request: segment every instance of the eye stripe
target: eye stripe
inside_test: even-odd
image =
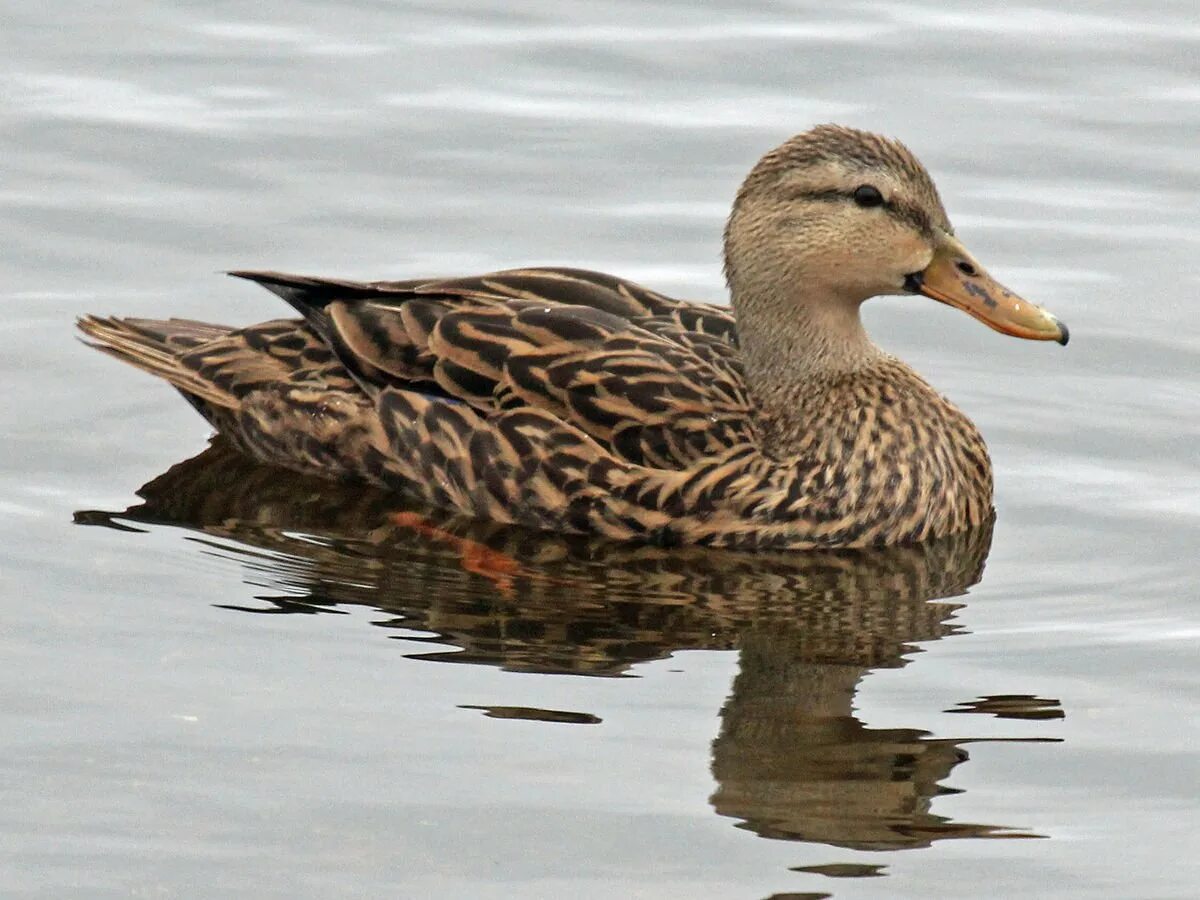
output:
[[[893,200],[885,200],[881,207],[886,213],[908,225],[927,237],[934,233],[932,222],[927,213],[918,206]],[[786,196],[789,201],[805,200],[821,202],[838,203],[853,202],[853,195],[842,191],[829,189],[816,191],[810,190],[798,190]]]
[[[797,190],[785,196],[788,201],[805,200],[811,200],[823,202],[843,202],[847,199],[848,195],[840,191],[832,190],[819,191],[801,190]]]

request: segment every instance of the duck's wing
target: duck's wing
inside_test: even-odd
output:
[[[737,356],[734,320],[726,309],[667,298],[623,280],[578,270],[525,269],[450,281],[356,283],[267,272],[237,272],[277,293],[296,308],[366,395],[379,401],[384,392],[411,391],[436,400],[462,401],[485,419],[502,412],[530,411],[579,431],[621,461],[654,468],[679,469],[752,440],[748,401]]]
[[[593,308],[629,319],[653,318],[670,320],[684,332],[710,335],[733,347],[738,346],[735,320],[729,308],[669,297],[634,282],[605,273],[566,267],[540,267],[507,270],[465,278],[372,283],[375,287],[411,290],[420,293],[446,293],[467,297],[540,301],[550,301],[563,305]]]
[[[305,319],[268,322],[240,329],[194,323],[85,317],[79,325],[95,346],[169,381],[244,452],[265,461],[330,477],[357,477],[411,494],[415,500],[477,518],[611,538],[755,546],[787,537],[765,533],[746,518],[773,474],[755,445],[730,315],[722,309],[638,294],[628,283],[525,270],[451,282],[367,284],[270,273],[241,273],[287,299]],[[557,284],[560,293],[530,289],[531,282]]]

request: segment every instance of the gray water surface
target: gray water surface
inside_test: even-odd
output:
[[[0,6],[0,274],[4,297],[0,466],[0,578],[7,604],[0,640],[0,892],[5,896],[745,897],[1194,897],[1200,890],[1196,841],[1200,498],[1200,343],[1196,325],[1200,191],[1200,23],[1193,3],[933,4],[459,3],[118,3]],[[206,443],[207,427],[168,387],[74,343],[70,320],[85,311],[244,323],[282,314],[274,297],[217,273],[246,266],[368,278],[466,273],[528,263],[599,267],[680,295],[721,300],[719,233],[737,183],[759,155],[793,132],[830,119],[902,137],[932,170],[961,237],[1001,280],[1071,324],[1068,349],[1004,339],[957,312],[914,297],[871,302],[868,327],[971,415],[988,439],[998,475],[996,529],[944,546],[825,560],[638,552],[446,522],[405,528],[390,499],[253,467]]]

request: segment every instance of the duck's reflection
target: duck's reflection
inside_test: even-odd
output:
[[[902,666],[913,644],[954,634],[952,601],[980,578],[990,541],[990,528],[946,541],[884,551],[753,555],[693,548],[664,550],[567,539],[400,510],[395,499],[366,487],[337,485],[254,464],[217,441],[201,455],[176,466],[138,491],[144,502],[121,513],[78,513],[78,521],[127,528],[136,523],[182,526],[245,566],[247,582],[263,588],[263,606],[227,605],[257,612],[315,613],[359,603],[388,613],[381,625],[403,641],[430,644],[413,655],[432,660],[495,665],[511,670],[610,676],[625,674],[632,665],[683,649],[739,649],[741,664],[713,746],[714,810],[767,837],[811,841],[862,849],[903,849],[950,837],[1015,836],[1006,828],[949,822],[928,809],[950,770],[968,758],[962,740],[931,739],[919,729],[869,729],[852,714],[857,682],[872,668]]]

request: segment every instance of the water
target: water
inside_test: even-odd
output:
[[[4,5],[0,267],[4,287],[0,563],[3,587],[0,890],[5,896],[885,897],[1191,897],[1196,895],[1197,547],[1200,542],[1200,341],[1195,337],[1200,34],[1192,4],[859,4],[490,4],[193,4],[126,0],[116,5]],[[900,135],[933,171],[961,236],[998,277],[1071,324],[1069,349],[1001,339],[954,311],[908,298],[873,302],[871,330],[965,408],[987,435],[997,467],[997,527],[958,545],[832,561],[625,552],[478,528],[399,529],[378,496],[303,483],[223,458],[220,447],[134,491],[205,447],[206,426],[164,386],[74,344],[69,319],[85,311],[246,322],[280,314],[271,296],[215,274],[239,266],[370,277],[467,272],[535,262],[604,268],[689,297],[720,298],[719,227],[738,180],[759,154],[791,132],[828,119]]]

